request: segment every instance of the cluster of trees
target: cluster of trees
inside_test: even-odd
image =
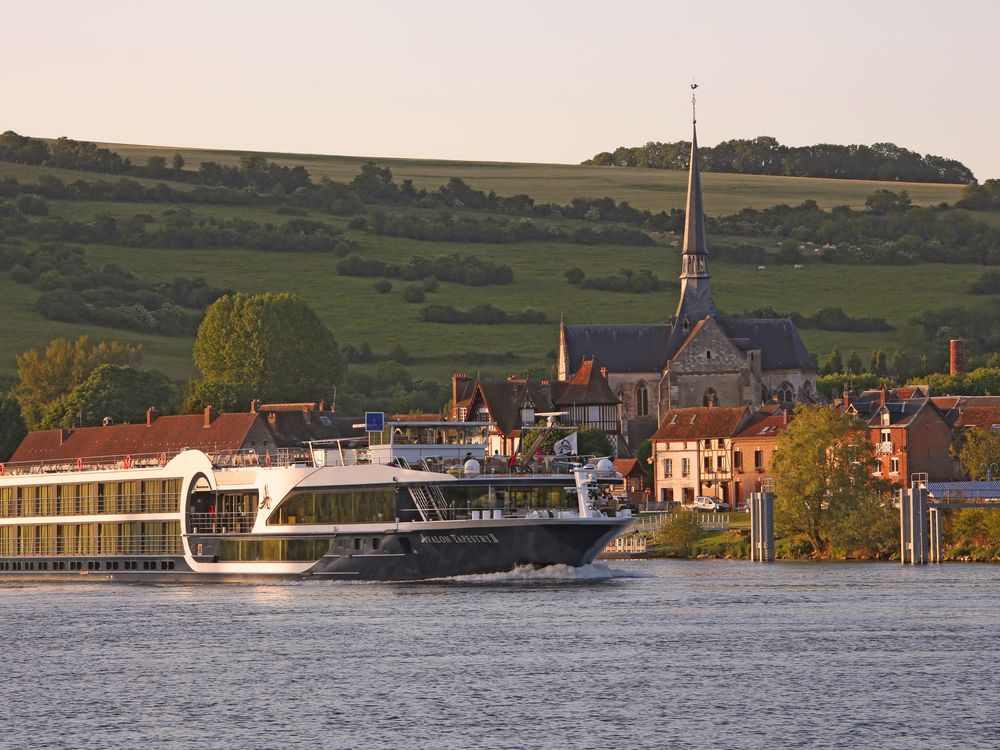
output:
[[[667,287],[667,282],[660,279],[649,269],[622,269],[612,276],[587,278],[583,269],[574,266],[568,269],[564,275],[569,283],[584,288],[605,291],[644,293],[659,291]]]
[[[726,234],[789,238],[797,242],[810,242],[820,246],[819,258],[830,263],[903,265],[922,261],[953,263],[1000,263],[1000,230],[973,219],[966,213],[939,207],[913,207],[905,191],[878,190],[868,197],[865,210],[857,211],[842,205],[825,212],[811,199],[793,207],[782,204],[766,209],[748,208],[729,216],[709,221],[713,231]]]
[[[548,322],[548,316],[544,311],[534,308],[528,307],[516,313],[508,313],[488,303],[484,303],[472,307],[466,310],[459,310],[451,306],[436,304],[427,305],[421,309],[421,319],[427,322],[450,324],[468,324],[491,325],[516,324],[544,324]]]
[[[166,219],[163,228],[152,228],[153,217],[146,213],[120,219],[106,212],[95,215],[90,221],[77,221],[53,217],[44,217],[28,222],[22,212],[10,206],[6,212],[0,202],[0,230],[12,236],[20,236],[40,242],[67,242],[117,244],[133,247],[174,248],[212,248],[237,246],[268,252],[336,252],[342,255],[357,247],[357,243],[348,239],[337,229],[326,223],[305,218],[294,218],[281,225],[264,224],[241,218],[198,217],[189,208],[171,209],[164,212]]]
[[[50,144],[40,139],[23,136],[8,130],[0,135],[0,160],[26,164],[40,164],[64,169],[83,170],[115,174],[126,173],[132,166],[130,161],[107,149],[98,147],[93,143],[62,137]]]
[[[88,322],[111,327],[170,336],[194,334],[204,308],[229,291],[209,286],[203,278],[176,277],[172,282],[143,282],[133,274],[110,263],[97,269],[88,264],[82,249],[56,243],[43,245],[35,250],[26,250],[20,247],[0,248],[0,269],[9,269],[12,278],[16,283],[29,284],[42,291],[36,302],[36,309],[47,319],[69,322]]]
[[[572,242],[585,245],[620,244],[635,246],[648,246],[655,243],[644,231],[620,225],[596,228],[585,226],[567,230],[557,224],[540,225],[526,219],[511,221],[492,217],[478,218],[467,214],[457,215],[447,211],[429,215],[421,215],[413,212],[391,213],[375,210],[367,217],[358,217],[350,223],[351,228],[366,230],[379,235],[429,241],[446,242],[508,244],[522,242]]]
[[[1000,210],[1000,179],[989,179],[980,184],[968,184],[962,188],[960,200],[955,203],[956,207],[971,210]]]
[[[390,169],[368,162],[362,166],[359,174],[346,186],[360,202],[416,206],[424,208],[459,208],[482,209],[523,216],[581,219],[633,224],[657,231],[675,231],[683,228],[684,212],[677,209],[655,213],[633,208],[626,201],[616,203],[611,197],[596,198],[578,197],[565,206],[549,203],[537,203],[526,194],[504,197],[472,188],[460,178],[454,177],[447,183],[431,191],[415,188],[411,180],[405,180],[400,184],[395,183]],[[336,183],[327,183],[325,190],[334,197]],[[342,192],[334,198],[339,202],[346,202],[347,198]]]
[[[17,357],[18,379],[10,392],[17,401],[20,413],[27,428],[34,430],[70,425],[91,426],[100,424],[104,416],[110,416],[119,421],[139,420],[155,397],[165,409],[175,404],[176,391],[166,376],[159,372],[140,370],[141,347],[119,342],[93,342],[85,335],[74,341],[59,339],[52,340],[43,353],[33,348]]]
[[[514,277],[510,266],[494,263],[475,256],[451,254],[442,256],[412,256],[402,263],[397,263],[350,254],[337,263],[336,272],[341,275],[360,277],[378,277],[399,278],[412,281],[428,279],[477,286],[510,284]],[[425,286],[423,291],[433,291]]]
[[[870,146],[822,144],[798,147],[784,146],[771,136],[761,136],[751,139],[735,139],[721,142],[715,147],[699,146],[700,168],[713,172],[915,182],[956,183],[970,183],[975,181],[972,171],[959,161],[929,154],[922,155],[891,143],[877,143]],[[652,142],[636,147],[618,147],[612,152],[602,152],[581,163],[603,166],[640,167],[667,169],[688,169],[692,144],[686,140],[668,143]]]
[[[51,143],[40,139],[19,135],[11,130],[0,134],[0,160],[4,161],[110,174],[125,174],[156,179],[169,179],[234,189],[250,189],[262,193],[290,194],[299,189],[312,187],[312,182],[308,170],[301,166],[287,167],[271,162],[256,153],[242,156],[237,165],[227,166],[210,161],[202,162],[197,171],[184,170],[185,160],[181,154],[174,154],[169,167],[165,156],[150,156],[145,166],[134,165],[131,161],[108,149],[99,147],[94,143],[62,137]]]
[[[128,177],[120,177],[113,181],[80,179],[68,182],[49,174],[40,174],[34,183],[22,183],[15,178],[0,179],[0,198],[18,199],[17,206],[21,207],[20,201],[35,196],[51,200],[79,200],[116,202],[181,203],[220,205],[255,205],[275,202],[268,196],[260,196],[252,192],[233,190],[228,188],[199,186],[185,189],[178,189],[162,182],[149,186]]]
[[[892,331],[893,327],[884,318],[867,316],[857,317],[851,317],[839,307],[823,308],[808,316],[800,313],[776,311],[770,305],[761,308],[745,311],[739,317],[750,318],[777,319],[791,319],[797,327],[805,329],[815,329],[831,331],[864,332]]]

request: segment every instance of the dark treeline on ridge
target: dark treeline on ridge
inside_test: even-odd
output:
[[[702,169],[712,172],[912,182],[953,183],[974,183],[975,178],[971,170],[959,161],[929,154],[922,155],[891,143],[878,143],[870,146],[824,144],[796,147],[782,145],[774,137],[761,136],[751,139],[736,139],[725,141],[714,147],[698,146]],[[618,147],[612,152],[602,152],[581,163],[588,165],[687,170],[689,165],[691,144],[688,140],[669,143],[652,142],[636,147]]]

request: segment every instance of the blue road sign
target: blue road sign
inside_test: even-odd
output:
[[[367,433],[382,432],[384,429],[384,412],[365,412],[365,424]]]

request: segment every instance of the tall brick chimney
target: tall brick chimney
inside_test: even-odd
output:
[[[210,427],[212,423],[217,416],[217,411],[213,405],[210,404],[205,406],[204,413],[204,421],[203,426],[206,428]]]
[[[843,393],[843,406],[845,411],[849,410],[852,401],[852,395],[850,387],[845,385]]]
[[[158,416],[158,410],[152,406],[147,409],[146,416],[146,425],[151,426]]]
[[[953,376],[966,370],[964,339],[951,339],[949,343],[950,357],[950,374]]]

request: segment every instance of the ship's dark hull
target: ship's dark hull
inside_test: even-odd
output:
[[[505,572],[524,565],[539,567],[554,565],[581,566],[590,563],[623,527],[623,519],[572,521],[554,519],[525,521],[486,521],[473,525],[467,524],[387,535],[377,552],[359,554],[330,552],[310,570],[310,574],[321,577],[361,580],[417,580]]]

